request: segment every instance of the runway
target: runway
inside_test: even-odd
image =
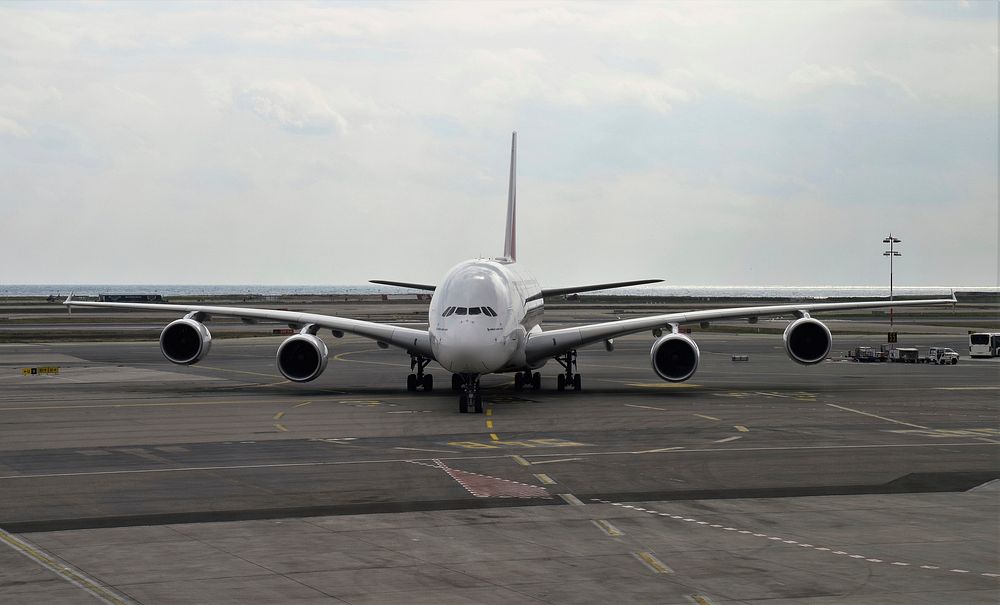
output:
[[[304,386],[285,382],[272,363],[280,337],[215,341],[208,359],[192,367],[173,366],[161,358],[156,342],[0,345],[0,525],[12,538],[79,571],[81,589],[11,548],[0,556],[0,601],[188,603],[264,602],[325,603],[995,603],[1000,596],[997,480],[1000,476],[1000,363],[968,359],[961,334],[907,336],[907,346],[949,345],[964,355],[958,366],[859,364],[834,360],[806,369],[786,359],[779,334],[695,334],[702,351],[700,370],[689,382],[673,385],[659,381],[649,366],[649,334],[619,339],[613,353],[600,348],[580,350],[583,392],[555,392],[556,363],[543,368],[543,390],[515,392],[509,376],[484,377],[485,415],[460,414],[446,373],[432,363],[438,390],[407,394],[408,356],[359,338],[329,338],[331,363],[321,378]],[[835,337],[835,352],[885,338],[853,335]],[[25,365],[59,365],[59,375],[22,376]],[[732,362],[735,353],[749,354],[748,362]]]

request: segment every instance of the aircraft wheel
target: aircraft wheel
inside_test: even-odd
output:
[[[409,374],[407,377],[407,391],[415,391],[417,387],[417,382],[415,374]]]
[[[579,391],[582,389],[582,382],[581,375],[578,373],[573,375],[573,386],[574,390]]]
[[[559,374],[557,377],[557,391],[564,391],[566,387],[566,378],[564,374]]]
[[[433,376],[429,374],[425,374],[423,378],[423,384],[422,384],[424,391],[429,392],[433,391]]]
[[[459,413],[468,413],[468,396],[465,392],[461,394],[459,400]]]
[[[524,375],[520,372],[516,372],[514,376],[514,387],[515,391],[521,391],[524,386]]]
[[[479,414],[483,413],[483,403],[481,394],[476,393],[474,397],[474,409],[475,413],[479,413]]]
[[[538,372],[534,372],[531,376],[531,384],[533,390],[541,390],[541,374]]]

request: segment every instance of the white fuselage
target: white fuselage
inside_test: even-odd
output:
[[[528,369],[524,353],[528,335],[539,331],[544,307],[538,282],[514,263],[503,259],[464,261],[450,269],[434,293],[429,308],[429,332],[431,349],[437,362],[451,373],[480,375],[500,371]]]

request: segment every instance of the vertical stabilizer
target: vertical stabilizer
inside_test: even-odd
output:
[[[516,131],[512,133],[512,141],[509,182],[505,240],[504,257],[512,261],[516,261],[516,157],[517,135]]]

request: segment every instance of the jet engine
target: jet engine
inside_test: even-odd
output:
[[[161,351],[165,358],[174,364],[187,365],[195,364],[206,356],[210,350],[211,340],[211,334],[207,327],[202,323],[193,319],[183,318],[172,322],[163,329],[159,339]]]
[[[789,324],[784,333],[783,338],[786,351],[789,357],[795,362],[805,365],[811,365],[822,362],[828,355],[832,347],[832,336],[827,326],[818,320],[807,317],[803,317]]]
[[[285,378],[294,382],[309,382],[318,377],[326,368],[328,361],[328,348],[324,341],[315,335],[307,333],[300,333],[286,339],[278,348],[276,357],[278,369]]]
[[[662,337],[655,341],[650,352],[652,366],[657,375],[668,382],[681,382],[690,378],[695,372],[698,366],[700,355],[699,350],[695,342],[687,336],[674,333]]]

